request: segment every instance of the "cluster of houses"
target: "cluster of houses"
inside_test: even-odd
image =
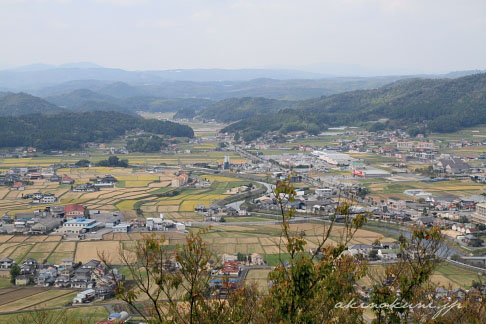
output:
[[[135,219],[128,222],[122,221],[122,217],[119,212],[93,210],[89,210],[81,204],[71,204],[64,206],[47,206],[42,210],[26,213],[18,213],[13,216],[6,214],[0,217],[0,233],[17,234],[28,234],[28,235],[56,233],[72,237],[76,237],[82,239],[89,233],[95,234],[97,230],[105,228],[115,233],[126,233],[136,227],[144,227],[149,231],[185,231],[186,224],[166,219],[162,213],[159,218],[145,218]]]
[[[212,277],[209,283],[212,295],[219,298],[223,298],[229,296],[230,292],[239,286],[245,278],[248,269],[257,266],[264,266],[265,264],[263,257],[257,253],[253,253],[249,255],[237,254],[239,255],[227,254],[223,254],[221,257],[221,266],[212,268],[211,273]]]
[[[60,184],[70,184],[75,183],[73,179],[65,175],[61,177],[56,174],[56,170],[62,167],[61,165],[56,165],[44,168],[36,166],[34,167],[14,167],[4,172],[0,172],[0,186],[9,186],[16,190],[25,190],[25,186],[32,183],[32,181],[40,179],[47,179],[51,182],[56,182]]]
[[[145,226],[148,231],[171,231],[169,230],[185,231],[186,228],[184,223],[176,222],[172,221],[174,220],[165,219],[163,214],[161,213],[158,218],[147,218],[145,222]]]
[[[63,224],[64,212],[65,207],[61,206],[49,206],[44,209],[28,213],[16,213],[14,217],[7,214],[3,215],[0,219],[0,232],[11,234],[48,234]]]
[[[296,197],[294,201],[286,203],[288,208],[295,208],[297,212],[304,213],[310,213],[331,214],[335,212],[338,202],[332,198],[334,190],[327,188],[323,188],[323,190],[315,193],[316,194],[306,193],[310,188],[299,188],[296,192]],[[250,201],[252,207],[261,210],[278,210],[279,208],[277,201],[272,194],[267,194]]]
[[[227,206],[219,206],[215,204],[210,204],[208,208],[204,204],[200,204],[195,207],[195,212],[203,216],[204,221],[208,221],[219,222],[223,221],[225,216],[226,217],[243,216],[247,215],[247,211],[246,207],[242,206],[237,210],[231,207]]]
[[[94,228],[109,225],[108,221],[102,224],[94,219],[90,219],[90,214],[86,208],[80,204],[73,204],[64,206],[48,206],[43,209],[28,213],[18,213],[13,216],[6,214],[0,218],[0,228],[2,232],[12,234],[27,234],[31,235],[40,234],[48,234],[56,231],[61,234],[68,233],[84,233]],[[119,223],[119,218],[113,217],[115,222]]]
[[[333,135],[342,134],[355,138],[349,139],[338,139],[331,145],[325,147],[331,154],[327,155],[325,160],[334,165],[351,165],[353,160],[346,156],[345,152],[353,151],[380,154],[385,156],[394,157],[403,161],[416,160],[433,164],[433,171],[453,176],[467,175],[475,171],[480,172],[479,177],[486,182],[486,168],[471,167],[466,161],[472,159],[485,159],[485,155],[470,156],[462,158],[448,154],[437,156],[443,141],[426,139],[423,134],[418,134],[413,140],[407,133],[400,129],[392,131],[387,130],[375,132],[342,128],[333,130]],[[276,143],[272,136],[266,136],[250,143],[243,143],[243,148],[255,150],[266,150],[274,148],[280,150],[289,149],[280,143]],[[486,141],[471,141],[463,140],[447,143],[450,148],[460,148],[470,146],[486,145]],[[297,167],[305,166],[307,162],[302,163],[296,160],[277,157],[282,165]],[[291,149],[309,153],[313,151],[322,149],[322,147],[300,144]],[[301,134],[287,137],[287,142],[292,142],[298,137],[306,137],[306,135]]]
[[[85,295],[85,298],[80,298],[80,294],[74,298],[73,303],[82,303],[98,299],[102,300],[110,298],[114,296],[114,290],[117,282],[122,281],[123,277],[116,268],[109,268],[99,260],[91,260],[82,264],[74,262],[72,258],[63,259],[61,263],[57,265],[52,265],[40,264],[34,259],[30,258],[19,264],[20,274],[15,277],[15,285],[22,286],[33,284],[44,287],[68,288],[79,289],[91,289],[94,293]],[[16,263],[13,259],[5,258],[0,261],[0,270],[9,270]]]
[[[58,183],[62,185],[71,185],[72,190],[76,192],[90,192],[99,190],[101,188],[108,188],[113,187],[117,180],[116,178],[108,174],[103,177],[98,177],[91,179],[89,183],[86,183],[75,185],[75,181],[72,177],[65,175],[59,176],[61,175],[56,174],[56,170],[62,167],[62,165],[55,165],[47,168],[35,167],[17,167],[11,168],[5,172],[0,172],[0,186],[8,186],[15,190],[21,191],[34,180],[43,179],[47,179],[49,182]],[[40,203],[50,203],[48,198],[45,202],[37,202]]]
[[[38,192],[31,195],[32,200],[32,204],[51,204],[57,202],[58,199],[54,194],[50,193],[44,193]],[[27,196],[23,196],[23,198],[26,198],[30,196],[28,194]]]
[[[383,262],[391,261],[395,261],[401,257],[401,253],[399,248],[399,244],[395,243],[377,243],[372,245],[364,244],[355,244],[348,246],[348,254],[354,257],[362,259],[367,259],[371,261],[381,260]]]
[[[109,174],[104,175],[106,176],[99,178],[101,177],[92,178],[91,177],[90,182],[78,184],[74,186],[71,186],[71,190],[74,192],[93,192],[98,191],[102,188],[113,188],[114,186],[118,181],[115,177]]]

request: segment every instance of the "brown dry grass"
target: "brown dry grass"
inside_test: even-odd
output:
[[[58,243],[56,242],[45,242],[43,243],[39,243],[34,246],[31,250],[30,252],[50,252],[56,247]]]
[[[29,236],[14,236],[7,242],[11,243],[9,242],[21,242],[25,241],[28,237]]]
[[[103,254],[107,257],[109,262],[115,264],[121,264],[122,260],[119,255],[121,247],[120,241],[99,241],[97,242],[79,242],[76,251],[75,262],[86,262],[93,259],[100,259],[100,255]],[[133,257],[133,253],[127,252],[126,253]]]
[[[1,242],[5,242],[7,241],[13,237],[13,235],[0,235],[0,244]]]
[[[54,241],[56,242],[61,240],[62,238],[62,236],[56,235],[49,235],[45,240],[44,242],[49,242]]]
[[[61,242],[57,248],[56,248],[55,252],[72,252],[75,250],[76,246],[76,242]]]
[[[48,237],[45,235],[37,235],[35,236],[31,236],[26,239],[25,242],[42,242]]]

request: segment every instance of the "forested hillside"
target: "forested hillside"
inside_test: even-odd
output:
[[[49,114],[58,113],[65,110],[61,108],[40,98],[24,93],[2,93],[0,96],[0,116],[18,116],[26,114]]]
[[[64,108],[70,111],[76,112],[95,111],[114,111],[127,113],[131,112],[129,108],[124,107],[122,101],[108,95],[102,94],[86,89],[78,89],[67,93],[49,97],[46,98],[46,100],[56,105]]]
[[[0,147],[32,146],[44,150],[52,149],[65,150],[80,148],[83,143],[90,142],[104,142],[112,140],[124,134],[128,131],[138,129],[151,133],[177,137],[194,137],[193,130],[188,126],[166,121],[162,121],[151,119],[146,119],[136,116],[113,112],[99,112],[71,113],[64,113],[52,115],[26,115],[18,117],[0,117]]]
[[[212,106],[201,111],[199,115],[205,119],[215,119],[222,122],[231,122],[260,115],[275,113],[282,109],[295,106],[295,102],[264,98],[260,97],[255,98],[251,97],[247,97],[243,98],[233,98],[220,101],[212,105]]]
[[[242,131],[248,134],[270,131],[306,130],[315,133],[329,126],[346,125],[357,125],[384,118],[389,119],[388,126],[439,132],[451,132],[462,128],[486,123],[486,74],[477,74],[456,79],[417,79],[400,81],[378,89],[353,91],[327,97],[300,101],[293,110],[283,110],[275,114],[240,121],[223,129],[224,132]]]
[[[181,109],[187,108],[195,111],[206,108],[212,105],[214,101],[206,99],[196,98],[167,98],[145,97],[131,97],[123,100],[122,104],[133,111],[158,112],[175,112]]]

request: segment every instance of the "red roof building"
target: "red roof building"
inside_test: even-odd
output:
[[[85,216],[85,208],[83,205],[79,204],[73,204],[65,206],[65,216],[68,217],[72,218],[83,217]]]
[[[29,176],[30,180],[34,180],[42,178],[41,177],[41,173],[35,172],[31,173]]]
[[[72,184],[76,181],[74,179],[68,176],[63,176],[62,179],[62,183],[65,184]]]
[[[15,182],[12,187],[13,189],[20,190],[24,190],[24,187],[25,189],[23,182],[21,181],[17,181],[19,182]]]
[[[224,275],[233,276],[239,276],[240,272],[240,268],[238,262],[236,261],[226,261],[225,263],[224,261],[223,267],[221,271]]]

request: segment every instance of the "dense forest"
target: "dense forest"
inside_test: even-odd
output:
[[[102,94],[86,89],[78,89],[64,94],[44,98],[49,102],[73,112],[98,111],[114,111],[128,113],[132,111],[123,105],[119,99],[110,96]]]
[[[249,138],[268,131],[278,131],[284,133],[291,131],[304,130],[312,133],[316,133],[330,126],[349,125],[359,125],[367,122],[385,118],[389,120],[385,127],[399,127],[414,131],[419,130],[435,132],[452,132],[462,128],[486,123],[486,74],[477,74],[456,79],[420,79],[404,80],[373,90],[363,90],[348,92],[336,95],[301,101],[292,109],[284,109],[274,114],[246,119],[226,127],[222,132],[241,132],[243,136]]]
[[[267,114],[275,113],[282,109],[295,106],[295,102],[257,97],[245,97],[243,98],[233,98],[220,101],[207,108],[200,111],[199,116],[205,119],[214,119],[221,122],[232,122],[256,116]]]
[[[193,130],[188,126],[166,121],[153,120],[115,112],[98,112],[70,113],[64,113],[52,115],[44,115],[34,114],[17,117],[0,117],[0,147],[7,147],[30,146],[45,150],[55,149],[62,150],[79,149],[84,142],[106,142],[123,135],[128,131],[137,129],[156,134],[178,137],[194,137]]]
[[[123,159],[121,160],[116,156],[110,156],[108,159],[99,161],[98,164],[99,166],[110,167],[123,167],[125,168],[129,166],[128,161],[127,159]],[[79,162],[83,161],[81,160],[82,161],[77,161]]]
[[[177,120],[178,119],[191,119],[195,117],[196,115],[196,111],[193,109],[185,107],[177,111],[177,112],[173,117],[173,119]]]
[[[59,107],[40,98],[24,93],[8,93],[0,93],[0,116],[18,116],[30,113],[33,114],[50,114],[57,113],[65,111],[65,110]]]
[[[149,153],[160,152],[162,148],[167,147],[167,144],[161,137],[153,135],[155,136],[141,136],[135,139],[127,140],[127,150],[130,152],[138,152]]]

